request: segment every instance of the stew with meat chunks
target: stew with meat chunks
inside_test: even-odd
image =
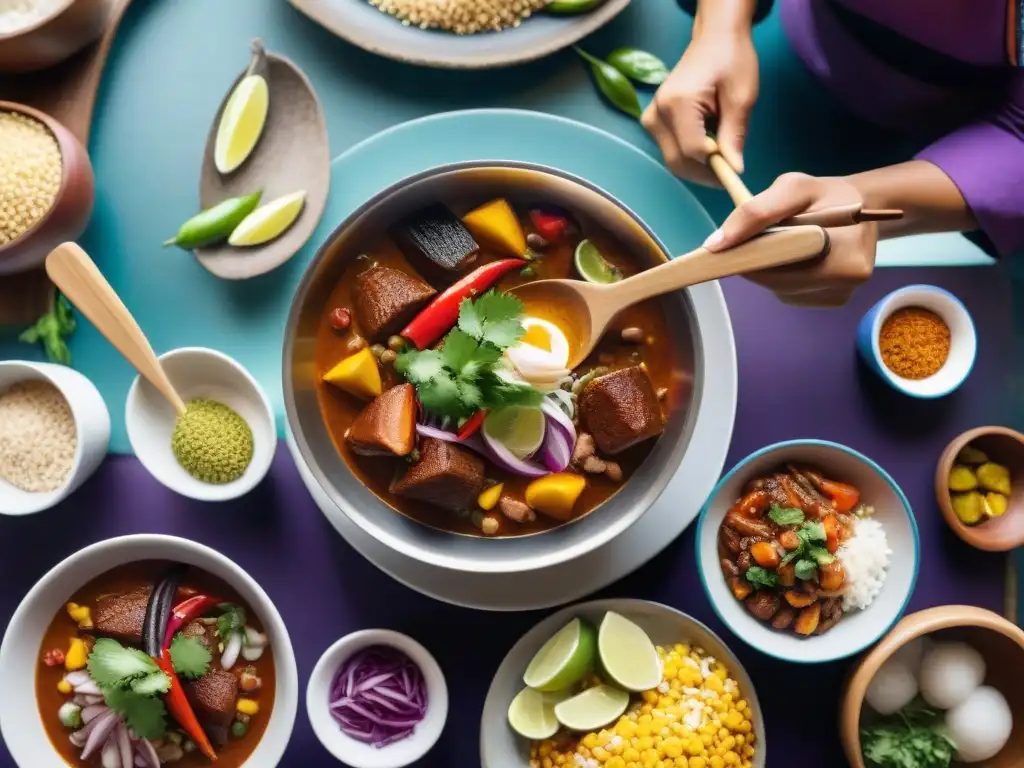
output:
[[[318,398],[323,418],[342,459],[376,495],[395,510],[439,530],[469,535],[517,536],[551,529],[586,515],[614,495],[645,460],[681,395],[677,392],[680,366],[659,299],[627,308],[588,359],[574,370],[567,367],[579,331],[561,307],[526,305],[510,291],[522,283],[549,278],[617,280],[654,265],[654,257],[628,254],[609,233],[553,206],[525,206],[520,211],[504,199],[458,205],[433,204],[396,223],[349,262],[324,307],[317,337]]]
[[[203,572],[182,565],[147,561],[121,566],[101,575],[78,590],[51,623],[44,636],[36,680],[37,701],[45,729],[55,749],[70,766],[121,767],[173,765],[188,768],[215,764],[221,768],[237,768],[246,762],[264,734],[275,698],[274,658],[259,620],[227,584]]]

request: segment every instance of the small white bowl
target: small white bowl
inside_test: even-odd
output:
[[[35,681],[43,638],[49,625],[74,592],[91,580],[118,566],[134,562],[158,560],[178,562],[196,567],[224,581],[237,592],[259,618],[268,636],[275,667],[275,690],[273,706],[259,715],[270,714],[266,730],[252,754],[242,765],[253,768],[266,768],[280,763],[292,733],[298,704],[299,686],[295,656],[284,621],[268,595],[240,566],[211,548],[183,538],[163,535],[141,534],[108,539],[84,548],[54,566],[23,598],[7,627],[0,650],[0,684],[8,693],[0,698],[0,735],[18,766],[37,768],[67,768],[67,764],[51,744],[36,704]]]
[[[443,730],[448,715],[448,691],[444,676],[434,657],[419,643],[406,635],[389,630],[371,629],[352,633],[335,642],[321,657],[313,671],[307,688],[306,703],[308,717],[316,735],[325,748],[338,760],[354,768],[403,768],[419,760],[434,746]],[[386,645],[405,653],[422,671],[427,687],[428,704],[425,718],[408,738],[380,748],[347,737],[329,711],[329,697],[332,678],[339,667],[356,652],[374,645]]]
[[[942,397],[956,390],[972,371],[977,351],[977,338],[972,318],[961,301],[946,290],[930,285],[911,285],[890,293],[873,306],[860,321],[857,334],[857,348],[867,365],[894,389],[916,398],[927,399]],[[908,307],[921,307],[939,315],[951,331],[949,356],[941,369],[931,376],[917,380],[908,379],[895,375],[883,362],[879,345],[879,337],[883,323],[896,311]]]
[[[130,389],[126,403],[126,427],[129,440],[138,459],[157,480],[170,489],[187,497],[205,501],[224,501],[240,497],[253,489],[266,476],[272,462],[276,446],[276,426],[272,407],[264,390],[242,365],[221,352],[201,347],[188,347],[167,352],[159,358],[169,379],[185,403],[201,397],[216,400],[234,409],[250,426],[254,440],[254,454],[243,476],[230,483],[218,484],[205,483],[189,475],[176,459],[171,448],[171,438],[177,419],[174,410],[150,383],[137,376]]]
[[[61,392],[70,407],[76,426],[77,444],[73,465],[62,488],[49,492],[26,492],[0,479],[0,514],[17,516],[35,513],[51,508],[63,500],[88,479],[98,467],[106,455],[110,437],[110,417],[106,405],[94,384],[81,373],[61,365],[20,361],[2,361],[0,365],[0,392],[19,382],[30,380],[43,380],[49,382]]]
[[[696,534],[697,566],[707,597],[717,615],[737,637],[763,653],[786,662],[812,664],[839,660],[863,651],[876,642],[897,622],[907,607],[917,580],[920,556],[919,533],[909,501],[891,476],[869,458],[846,446],[822,440],[795,440],[767,446],[746,457],[724,476],[709,497],[700,515]],[[802,637],[789,630],[780,631],[754,617],[732,593],[721,570],[718,548],[719,528],[727,512],[742,495],[745,485],[754,478],[783,467],[788,463],[816,466],[831,478],[852,484],[860,489],[863,502],[875,507],[874,519],[883,525],[891,555],[886,577],[880,592],[866,609],[850,611],[826,634]]]

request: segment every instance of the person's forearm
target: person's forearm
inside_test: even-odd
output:
[[[733,34],[740,33],[750,34],[758,4],[757,0],[700,0],[697,4],[693,30],[695,36],[707,31],[715,33],[720,32]]]
[[[942,170],[932,163],[919,159],[846,177],[863,195],[865,208],[896,208],[904,210],[904,217],[898,221],[884,222],[880,225],[880,237],[891,238],[914,234],[945,232],[962,232],[977,229],[977,222],[956,185]]]

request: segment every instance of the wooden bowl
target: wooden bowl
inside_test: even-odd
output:
[[[75,239],[82,234],[91,216],[94,199],[94,175],[88,155],[84,147],[66,127],[45,113],[22,104],[0,101],[0,112],[19,112],[44,123],[57,139],[62,161],[62,182],[52,206],[40,221],[14,241],[0,247],[0,275],[22,272],[41,266],[47,254],[60,243]],[[4,44],[0,38],[0,48]]]
[[[7,34],[0,34],[0,73],[22,73],[45,69],[60,63],[100,37],[106,24],[108,13],[108,0],[65,0],[61,7],[42,20],[26,28]]]
[[[916,638],[941,632],[940,638],[967,642],[979,651],[986,660],[986,684],[995,687],[1005,696],[1014,715],[1014,726],[1009,742],[996,756],[988,760],[970,764],[972,768],[1018,768],[1024,764],[1024,671],[1024,631],[997,614],[974,606],[951,605],[928,609],[907,616],[870,652],[863,657],[848,680],[842,698],[840,714],[840,734],[845,754],[852,768],[867,768],[861,753],[860,728],[867,687],[885,661],[897,651]]]
[[[950,442],[942,454],[936,467],[935,486],[936,498],[948,525],[965,542],[979,549],[996,552],[1006,551],[1024,545],[1024,434],[1005,427],[989,426],[976,428],[963,433]],[[967,444],[973,444],[988,455],[991,460],[1009,468],[1013,485],[1008,510],[1004,515],[973,526],[966,525],[960,521],[953,510],[950,492],[948,488],[948,476],[957,455]]]

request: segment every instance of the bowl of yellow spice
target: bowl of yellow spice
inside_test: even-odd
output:
[[[276,428],[272,408],[264,390],[241,364],[220,352],[208,348],[192,347],[174,350],[158,357],[164,372],[186,407],[180,415],[149,381],[137,377],[129,391],[126,404],[126,429],[135,454],[148,471],[166,487],[188,497],[206,501],[224,501],[240,497],[254,488],[268,472],[276,446]]]
[[[972,319],[962,302],[946,290],[930,285],[911,285],[890,293],[873,306],[862,318],[857,331],[857,348],[865,363],[894,389],[915,398],[930,399],[945,396],[958,388],[971,372],[976,358],[977,338]]]

